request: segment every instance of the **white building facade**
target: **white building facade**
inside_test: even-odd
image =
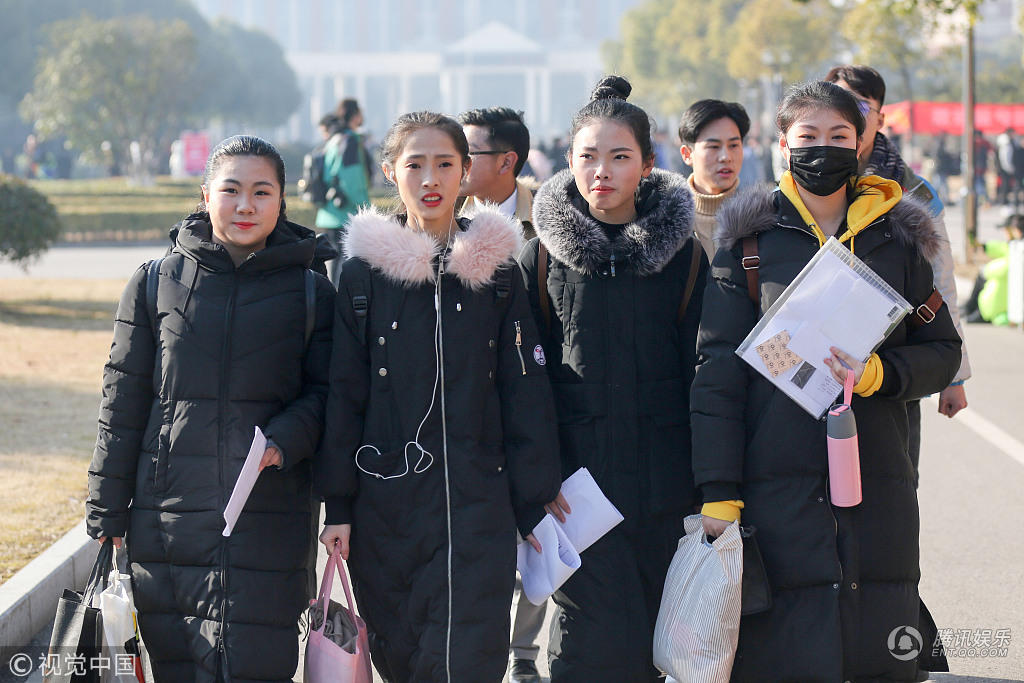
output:
[[[223,17],[268,33],[280,43],[297,76],[304,100],[278,139],[313,142],[317,138],[316,122],[345,96],[359,99],[368,129],[379,137],[401,112],[426,109],[453,114],[476,107],[509,106],[523,111],[535,138],[546,139],[567,131],[572,113],[586,102],[591,88],[603,73],[600,49],[604,41],[616,38],[622,15],[640,0],[358,0],[193,0],[201,12],[211,20]]]

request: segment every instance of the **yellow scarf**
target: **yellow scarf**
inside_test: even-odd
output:
[[[883,215],[899,202],[903,193],[902,189],[896,181],[886,179],[873,175],[857,177],[854,181],[855,198],[847,210],[847,229],[838,239],[840,243],[850,240],[850,250],[853,251],[853,237],[879,217]],[[812,230],[819,241],[819,245],[823,245],[828,239],[818,226],[817,222],[805,205],[798,192],[796,183],[790,171],[785,171],[778,186],[786,198],[793,204],[808,227]]]

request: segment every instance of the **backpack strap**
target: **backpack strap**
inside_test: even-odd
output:
[[[913,331],[925,325],[930,323],[934,320],[944,301],[937,288],[933,288],[931,293],[924,303],[918,306],[912,314],[907,319],[908,325]]]
[[[548,270],[548,252],[542,241],[538,240],[537,269],[538,298],[540,303],[541,315],[544,326],[544,338],[547,339],[551,331],[551,308],[547,290]]]
[[[742,242],[743,252],[743,257],[741,261],[742,266],[746,273],[748,295],[758,312],[760,307],[759,276],[758,270],[760,263],[760,257],[758,254],[758,239],[756,233],[743,238]]]
[[[316,288],[315,275],[312,270],[307,268],[304,272],[305,306],[305,335],[304,340],[305,348],[308,348],[315,327],[316,319]]]
[[[356,320],[358,337],[366,344],[367,323],[369,305],[368,288],[365,286],[363,278],[357,278],[347,283],[351,297],[352,305]]]
[[[159,269],[164,257],[149,261],[147,266],[146,279],[146,305],[150,326],[155,340],[158,336],[157,297],[159,282]]]
[[[512,287],[512,269],[507,267],[503,267],[496,270],[493,277],[495,301],[499,307],[507,306],[510,298]]]
[[[684,318],[694,290],[700,265],[700,256],[704,251],[694,236],[691,240],[691,259],[689,271],[683,295],[677,315],[677,324],[681,324]]]

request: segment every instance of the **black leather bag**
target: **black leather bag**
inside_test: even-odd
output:
[[[44,668],[43,683],[100,683],[103,669],[91,666],[93,660],[100,657],[103,640],[103,624],[100,609],[91,606],[94,595],[105,590],[108,576],[113,566],[113,542],[109,539],[102,544],[83,594],[66,588],[58,603],[47,659],[48,666]]]
[[[772,592],[763,561],[756,539],[756,528],[752,526],[741,526],[740,530],[743,543],[743,569],[741,593],[741,616],[756,614],[770,610],[772,606]]]

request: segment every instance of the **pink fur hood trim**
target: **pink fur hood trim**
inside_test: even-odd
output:
[[[344,240],[344,253],[347,258],[358,257],[396,283],[414,286],[434,282],[435,274],[433,260],[442,250],[442,245],[429,234],[403,226],[394,216],[385,214],[373,207],[362,210],[350,220]],[[505,217],[494,206],[482,205],[474,213],[466,230],[456,232],[445,268],[474,291],[491,284],[496,269],[513,261],[523,244],[522,227],[518,219]]]

